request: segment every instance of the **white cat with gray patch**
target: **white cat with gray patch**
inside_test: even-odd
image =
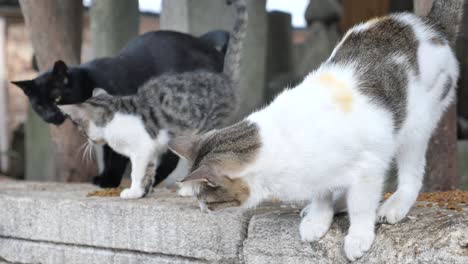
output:
[[[446,108],[454,101],[459,70],[453,47],[463,7],[463,1],[436,0],[427,19],[408,13],[396,14],[366,22],[351,28],[334,50],[330,58],[295,87],[284,91],[268,106],[248,116],[245,120],[226,128],[209,132],[203,135],[176,138],[169,143],[169,147],[192,164],[191,172],[182,182],[192,187],[203,206],[224,201],[233,201],[246,207],[253,207],[267,199],[275,198],[285,201],[308,201],[309,205],[301,212],[303,217],[299,228],[302,240],[311,242],[319,239],[327,233],[334,215],[334,201],[340,193],[344,195],[350,220],[350,227],[344,241],[344,250],[348,259],[355,260],[369,250],[375,238],[374,228],[376,220],[393,224],[404,218],[416,200],[424,174],[426,149],[430,138]],[[397,191],[379,207],[386,173],[395,157],[398,166],[399,182]]]

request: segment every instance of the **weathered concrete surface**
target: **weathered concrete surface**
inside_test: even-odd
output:
[[[174,256],[169,256],[132,251],[105,249],[90,247],[78,246],[34,241],[22,240],[7,238],[0,238],[0,264],[7,263],[27,263],[62,264],[81,264],[102,263],[125,264],[131,263],[140,264],[148,264],[152,263],[165,264],[193,264],[206,263],[208,262],[199,260]]]
[[[0,182],[0,263],[46,263],[81,263],[233,263],[347,263],[342,252],[343,239],[348,227],[347,216],[341,215],[336,217],[331,230],[322,240],[315,243],[300,242],[298,230],[300,210],[294,206],[276,205],[261,206],[254,211],[223,210],[210,214],[201,213],[195,200],[191,198],[181,198],[167,190],[157,189],[150,197],[138,200],[128,201],[115,197],[86,197],[87,192],[97,189],[90,185],[80,184],[29,183],[13,181]],[[398,225],[378,225],[377,238],[370,252],[356,263],[468,263],[468,208],[461,212],[426,207],[413,209],[409,217]]]
[[[147,198],[136,200],[123,200],[117,197],[108,198],[98,197],[86,197],[86,193],[96,189],[90,185],[80,184],[48,184],[11,182],[3,184],[0,188],[0,237],[13,238],[118,250],[129,250],[147,253],[153,253],[178,256],[203,260],[228,262],[236,259],[245,235],[247,220],[244,212],[227,210],[211,214],[201,213],[194,199],[177,197],[169,191],[159,190]]]
[[[464,263],[468,263],[468,211],[460,212],[431,208],[415,208],[411,212],[409,217],[397,225],[378,225],[376,239],[370,251],[355,263]],[[343,215],[336,216],[331,229],[320,241],[313,243],[300,242],[298,227],[300,219],[297,211],[284,211],[280,213],[274,212],[253,216],[249,224],[248,237],[244,243],[244,257],[246,263],[267,264],[284,263],[292,264],[299,263],[348,263],[344,256],[343,249],[343,239],[346,234],[349,223],[348,218]]]

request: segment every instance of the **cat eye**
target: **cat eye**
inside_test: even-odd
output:
[[[60,96],[59,96],[55,98],[55,102],[58,103],[61,101],[62,97]]]

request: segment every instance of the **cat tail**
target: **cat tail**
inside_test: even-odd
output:
[[[237,86],[240,78],[240,62],[242,54],[242,50],[244,39],[246,34],[248,17],[246,4],[245,0],[227,0],[227,3],[234,6],[236,10],[235,20],[235,24],[230,36],[225,58],[224,63],[223,73],[227,76],[234,82],[235,82]]]
[[[432,8],[427,17],[431,22],[435,24],[437,29],[444,34],[449,41],[452,47],[455,45],[455,44],[461,23],[463,13],[463,9],[465,0],[435,0],[433,4]]]

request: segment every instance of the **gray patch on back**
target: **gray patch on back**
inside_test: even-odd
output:
[[[356,72],[359,76],[360,83],[359,87],[361,92],[366,95],[374,102],[382,106],[392,113],[396,131],[398,131],[406,117],[407,111],[407,97],[408,75],[411,71],[415,74],[419,74],[419,69],[417,58],[418,41],[411,27],[398,21],[394,17],[390,16],[381,19],[369,28],[362,31],[355,32],[351,32],[328,63],[344,64],[347,65],[354,64]],[[398,63],[392,58],[396,54],[405,57],[406,63]]]

